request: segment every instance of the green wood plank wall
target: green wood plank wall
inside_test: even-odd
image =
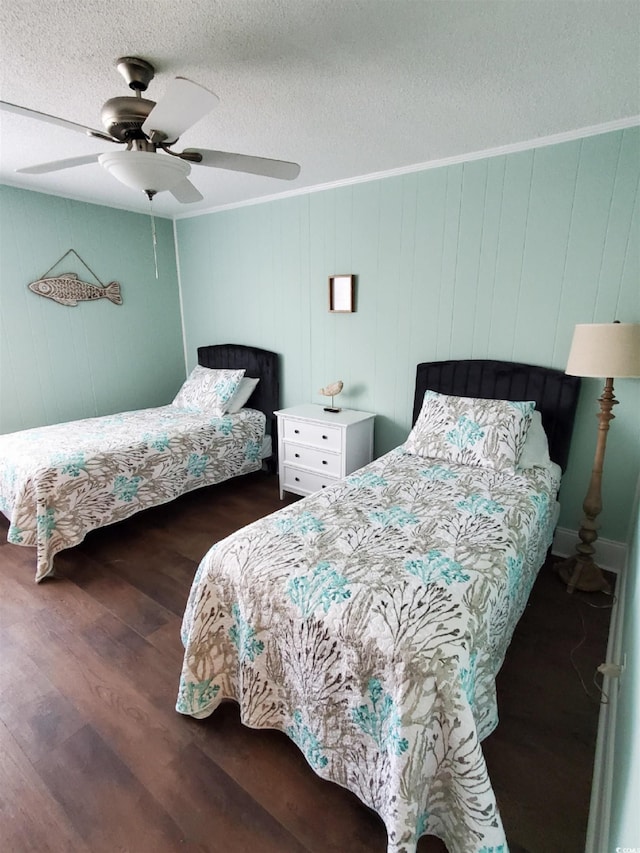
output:
[[[197,345],[218,342],[243,342],[275,349],[283,358],[283,405],[320,400],[316,390],[338,377],[346,383],[340,404],[376,412],[376,454],[382,453],[406,439],[410,423],[415,365],[422,360],[494,357],[564,368],[575,322],[640,321],[638,182],[640,170],[640,131],[634,128],[550,146],[179,220],[176,225],[188,361],[193,365]],[[635,484],[640,470],[640,381],[622,379],[615,385],[619,401],[607,451],[601,536],[615,540],[626,539]],[[585,380],[572,455],[562,491],[561,525],[576,530],[593,460],[599,380]],[[357,273],[357,312],[351,315],[328,314],[327,277],[339,273]]]
[[[175,253],[171,220],[157,219],[159,280],[155,279],[150,220],[145,216],[4,186],[0,188],[0,433],[69,420],[168,403],[185,377],[185,368]],[[123,306],[116,306],[106,299],[69,308],[27,290],[28,283],[38,278],[72,247],[104,283],[114,279],[122,284]],[[96,282],[73,255],[66,258],[53,272],[75,271],[84,281]]]

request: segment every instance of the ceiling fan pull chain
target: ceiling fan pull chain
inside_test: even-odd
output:
[[[155,277],[157,281],[159,277],[158,274],[157,249],[157,243],[155,221],[152,203],[154,193],[151,191],[145,191],[149,199],[150,216],[151,220],[152,240],[154,257]]]

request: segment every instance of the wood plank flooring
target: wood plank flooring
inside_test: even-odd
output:
[[[34,585],[35,551],[6,543],[7,520],[0,516],[0,846],[2,853],[115,853],[173,853],[385,853],[386,835],[382,821],[348,792],[315,776],[294,744],[277,731],[254,731],[241,726],[235,704],[224,704],[208,720],[196,721],[174,712],[181,660],[180,621],[196,566],[210,545],[239,527],[280,508],[276,477],[260,473],[199,491],[89,535],[83,544],[56,557],[58,578]],[[605,659],[610,600],[600,594],[569,596],[549,566],[542,569],[498,680],[500,724],[483,746],[513,853],[580,853],[584,848],[598,712],[597,699],[586,695],[570,656],[592,694],[594,668]],[[422,838],[418,853],[442,853],[446,848],[437,839]]]

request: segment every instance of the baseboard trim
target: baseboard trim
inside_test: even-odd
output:
[[[600,568],[620,574],[626,564],[627,552],[627,546],[623,543],[611,540],[599,538],[596,543],[596,560]],[[555,556],[562,557],[570,556],[575,553],[575,547],[579,540],[577,531],[564,528],[557,528],[552,545],[552,552]]]

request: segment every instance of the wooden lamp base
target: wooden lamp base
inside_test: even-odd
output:
[[[578,554],[556,563],[556,570],[562,580],[567,586],[567,592],[571,593],[575,590],[590,592],[602,591],[607,594],[611,594],[611,588],[602,571],[592,560],[581,559]]]
[[[613,393],[613,379],[607,377],[602,395],[599,399],[600,409],[598,416],[598,435],[593,467],[588,490],[583,505],[584,516],[578,534],[580,541],[576,547],[576,554],[558,564],[557,570],[561,578],[567,585],[567,590],[570,594],[576,589],[587,592],[602,591],[610,593],[610,587],[601,570],[594,562],[595,549],[594,544],[597,538],[597,518],[602,510],[601,483],[607,436],[610,421],[615,418],[611,409],[618,402]]]

